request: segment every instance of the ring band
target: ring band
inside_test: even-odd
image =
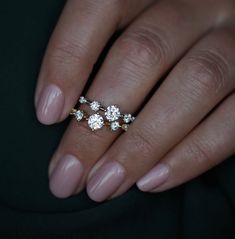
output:
[[[79,99],[79,103],[81,104],[85,104],[89,105],[90,108],[93,113],[89,114],[84,110],[79,109],[75,109],[73,108],[70,114],[74,116],[78,122],[85,120],[87,121],[88,125],[91,129],[93,131],[100,129],[104,126],[105,126],[109,127],[111,131],[116,131],[119,129],[123,129],[121,130],[127,131],[129,126],[135,119],[135,117],[128,113],[122,114],[120,111],[119,107],[116,105],[111,105],[106,107],[102,106],[100,102],[96,101],[91,101],[83,96],[82,95]]]

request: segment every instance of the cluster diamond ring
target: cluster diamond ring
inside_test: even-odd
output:
[[[127,131],[129,126],[135,119],[136,118],[129,113],[122,113],[117,105],[110,105],[106,107],[103,106],[100,102],[96,100],[92,101],[88,99],[83,96],[82,95],[79,99],[79,103],[82,104],[87,104],[92,112],[92,113],[88,114],[88,112],[84,110],[80,109],[75,109],[73,108],[70,114],[74,116],[77,121],[79,122],[83,120],[86,120],[89,128],[93,131],[103,128],[104,126],[109,127],[111,131],[116,131],[119,129],[123,129],[121,130]]]

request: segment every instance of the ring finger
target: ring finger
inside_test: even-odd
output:
[[[201,10],[199,7],[184,5],[183,1],[177,5],[167,1],[160,1],[140,16],[123,34],[115,43],[107,57],[101,69],[89,90],[88,95],[89,99],[101,99],[106,105],[115,103],[121,106],[124,112],[133,112],[137,110],[157,81],[179,58],[197,39],[212,27],[217,14],[218,9],[210,12],[211,16],[211,21],[206,20],[207,24],[202,24],[203,19],[208,17],[208,13],[200,14]],[[81,122],[78,126],[74,119],[66,132],[52,160],[50,167],[50,188],[55,195],[61,197],[66,197],[83,188],[88,172],[94,164],[108,148],[118,135],[105,131],[92,132]]]
[[[185,182],[199,175],[223,161],[235,153],[235,113],[234,109],[235,105],[235,93],[233,93],[222,102],[214,112],[188,135],[164,157],[161,160],[149,173],[139,180],[137,184],[140,190],[151,192],[158,192],[172,188]],[[163,169],[168,173],[163,173]]]
[[[137,119],[127,133],[119,137],[118,139],[104,155],[98,165],[91,171],[88,182],[87,189],[89,196],[96,201],[101,201],[111,196],[114,197],[124,192],[149,170],[175,145],[187,134],[227,95],[234,89],[235,85],[234,76],[235,53],[231,50],[233,46],[235,38],[235,34],[234,29],[226,29],[224,30],[218,30],[208,35],[199,42],[176,66],[139,115]]]

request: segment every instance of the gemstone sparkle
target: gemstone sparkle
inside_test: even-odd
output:
[[[118,121],[115,121],[111,123],[110,126],[111,130],[114,131],[118,130],[121,126],[120,125]]]
[[[101,106],[101,105],[98,101],[94,101],[90,103],[90,107],[93,111],[97,112],[95,111],[99,111],[99,110]]]
[[[130,114],[124,114],[123,119],[123,120],[125,123],[129,123],[133,121],[134,121],[135,118]]]
[[[80,110],[76,110],[78,111],[74,113],[75,117],[77,120],[77,121],[81,121],[82,120],[84,116],[84,112]]]
[[[93,131],[96,130],[101,129],[104,125],[104,120],[102,116],[98,114],[93,114],[89,116],[88,121],[88,125]]]
[[[110,122],[117,120],[121,115],[120,110],[116,105],[110,105],[112,106],[108,106],[105,113],[106,119]]]
[[[83,96],[82,95],[79,99],[79,101],[81,104],[86,103],[87,103],[87,101],[85,97]]]

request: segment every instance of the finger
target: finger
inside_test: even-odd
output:
[[[108,55],[101,69],[89,90],[88,97],[97,100],[101,99],[102,103],[106,106],[114,103],[120,106],[122,111],[132,113],[136,111],[143,102],[145,97],[155,84],[158,79],[168,70],[195,40],[197,38],[206,32],[212,25],[212,21],[208,21],[206,26],[201,22],[204,17],[198,18],[200,9],[191,11],[187,7],[179,5],[172,5],[165,1],[161,1],[144,13],[132,24],[115,43]],[[61,197],[63,192],[63,197],[68,196],[68,191],[64,192],[60,182],[61,178],[52,172],[58,168],[58,162],[67,155],[74,155],[80,161],[83,166],[83,174],[81,178],[75,180],[77,184],[67,183],[71,187],[66,186],[70,193],[74,191],[74,187],[78,186],[78,191],[82,188],[86,180],[87,174],[94,164],[108,148],[115,139],[118,134],[108,132],[103,130],[93,133],[82,123],[78,125],[73,121],[63,138],[61,143],[50,164],[50,188],[54,194]],[[169,14],[176,20],[174,22],[169,16]],[[193,18],[193,22],[188,20]],[[156,22],[162,24],[152,24]],[[216,13],[211,11],[212,15]],[[179,29],[178,25],[182,26]]]
[[[199,175],[218,164],[230,156],[235,153],[235,148],[234,144],[235,140],[235,94],[233,93],[229,98],[225,100],[213,114],[204,121],[195,129],[181,142],[172,150],[146,175],[138,181],[137,185],[141,191],[146,191],[157,192],[172,188],[189,180]]]
[[[68,114],[70,110],[74,105],[82,91],[89,75],[100,53],[111,36],[120,24],[125,24],[153,0],[144,1],[140,1],[135,8],[131,8],[131,1],[128,1],[130,6],[127,6],[134,10],[128,12],[128,16],[122,15],[127,4],[123,1],[112,0],[107,2],[103,0],[95,1],[87,1],[69,0],[66,4],[61,17],[50,40],[43,62],[41,69],[35,96],[35,102],[38,120],[45,124],[51,124],[63,120]]]
[[[113,169],[118,168],[122,168],[122,175],[118,173],[109,177],[105,175],[106,167],[104,163],[93,175],[88,182],[87,189],[89,196],[96,201],[102,201],[115,192],[114,196],[119,194],[125,191],[142,176],[154,166],[158,160],[162,157],[206,116],[210,110],[228,94],[235,87],[234,76],[235,53],[231,50],[233,46],[235,37],[234,31],[219,31],[210,34],[199,42],[179,63],[172,71],[156,93],[141,112],[137,119],[127,133],[121,136],[103,156],[101,160],[106,162],[107,166],[111,160],[111,165]],[[113,171],[109,167],[109,172]],[[96,182],[100,182],[97,186]]]

